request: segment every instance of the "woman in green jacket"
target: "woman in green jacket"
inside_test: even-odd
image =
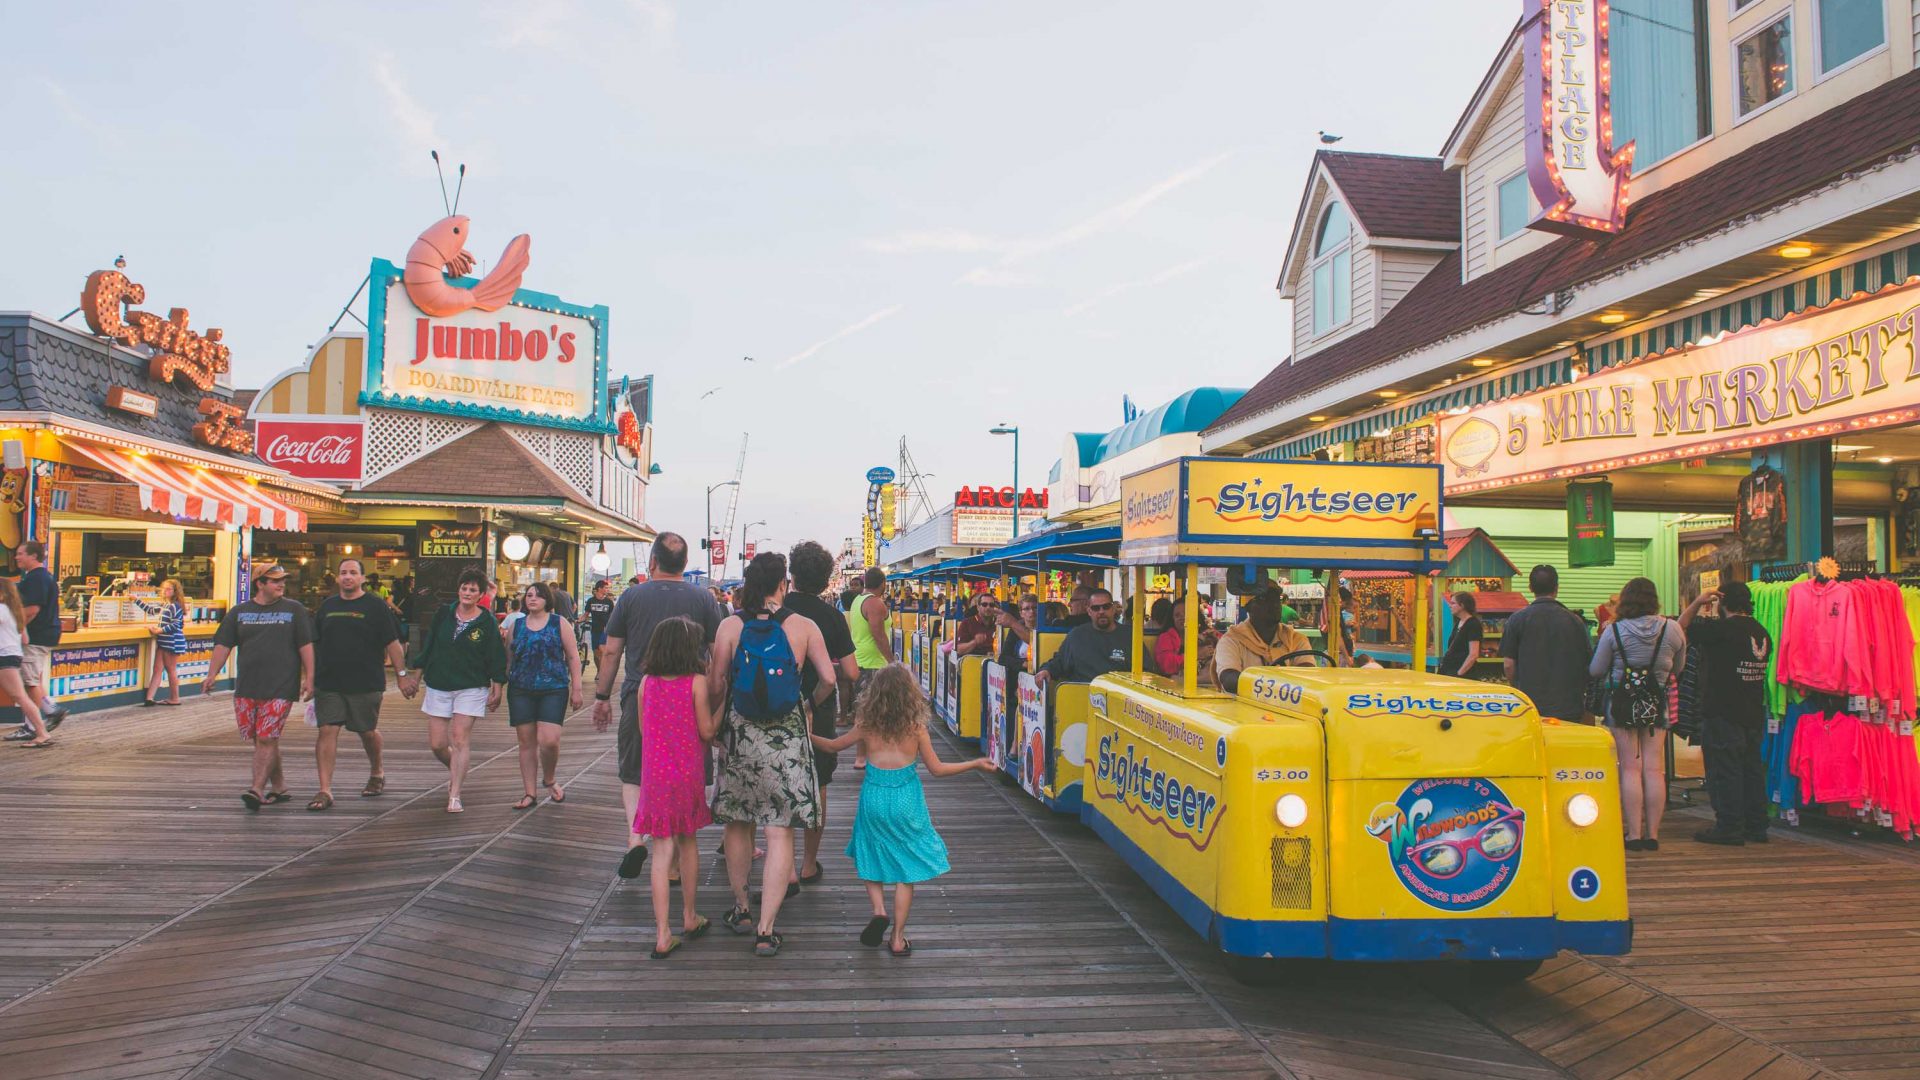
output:
[[[475,721],[500,703],[508,671],[507,653],[495,618],[480,604],[488,583],[477,569],[461,573],[457,587],[457,604],[442,607],[436,615],[421,657],[421,677],[427,686],[422,710],[427,714],[431,751],[450,771],[447,813],[462,813],[461,791],[470,760],[470,731]]]

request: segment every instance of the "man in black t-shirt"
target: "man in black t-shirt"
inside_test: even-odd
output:
[[[604,663],[601,653],[606,641],[607,630],[615,605],[608,580],[603,579],[595,583],[591,596],[583,605],[588,624],[587,636],[596,666]]]
[[[854,686],[860,671],[854,656],[855,648],[845,616],[822,598],[833,569],[832,555],[821,545],[810,540],[796,545],[789,554],[789,571],[793,584],[783,603],[783,608],[812,620],[819,628],[830,660],[834,663],[841,686]],[[799,881],[811,884],[822,874],[817,859],[825,822],[825,801],[823,792],[821,826],[804,830],[802,859],[798,871]],[[810,708],[810,732],[828,738],[837,736],[838,705],[837,694]],[[818,781],[824,790],[837,766],[837,756],[815,752],[814,761]],[[810,702],[820,678],[811,665],[803,665],[801,676],[801,701]]]
[[[1684,610],[1679,621],[1700,668],[1701,743],[1708,791],[1716,817],[1716,825],[1695,835],[1701,842],[1730,846],[1767,841],[1766,770],[1761,750],[1766,723],[1766,667],[1773,644],[1767,630],[1752,617],[1750,591],[1745,583],[1734,582],[1719,591],[1705,591]],[[1696,614],[1717,600],[1723,616],[1719,618],[1695,618]]]
[[[58,726],[67,715],[67,710],[59,706],[48,693],[52,650],[61,640],[58,583],[44,565],[45,548],[39,541],[28,540],[15,549],[16,564],[23,574],[17,586],[26,621],[21,628],[23,639],[22,681],[27,692],[34,697],[49,731]],[[24,740],[34,738],[34,732],[23,724],[23,732],[11,738]]]
[[[399,639],[398,626],[385,599],[364,589],[362,564],[356,559],[345,559],[335,572],[338,594],[323,600],[314,616],[315,667],[314,702],[318,727],[315,750],[320,790],[307,806],[310,811],[325,811],[333,805],[331,786],[339,734],[342,727],[358,735],[369,761],[369,778],[360,795],[367,798],[384,793],[382,738],[376,727],[386,686],[385,663],[393,663],[403,695],[412,698],[415,687],[409,676],[404,648]]]

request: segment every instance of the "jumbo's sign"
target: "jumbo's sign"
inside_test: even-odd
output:
[[[1610,0],[1523,0],[1523,21],[1519,32],[1523,44],[1525,75],[1523,102],[1527,117],[1527,156],[1529,184],[1542,210],[1530,227],[1567,234],[1619,233],[1625,221],[1633,144],[1614,149],[1611,105]]]
[[[526,237],[515,237],[492,272],[478,280],[463,276],[475,266],[464,246],[470,223],[456,215],[432,226],[411,248],[404,270],[385,260],[374,259],[370,275],[366,387],[360,403],[605,433],[610,431],[607,398],[607,307],[583,306],[516,286],[528,261]]]
[[[1472,491],[1746,449],[1920,419],[1920,353],[1915,346],[1915,320],[1920,311],[1920,282],[1893,288],[1610,369],[1588,378],[1439,419],[1439,441],[1447,492]]]

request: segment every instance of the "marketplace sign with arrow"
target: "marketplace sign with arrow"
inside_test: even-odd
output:
[[[1525,68],[1524,102],[1527,114],[1527,163],[1529,183],[1541,209],[1531,228],[1569,235],[1613,234],[1622,231],[1627,210],[1633,143],[1614,149],[1611,101],[1610,0],[1523,0],[1522,38]]]

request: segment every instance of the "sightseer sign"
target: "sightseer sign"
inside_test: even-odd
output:
[[[1527,117],[1527,157],[1529,185],[1541,209],[1530,227],[1563,234],[1618,233],[1624,225],[1634,144],[1614,148],[1611,102],[1610,0],[1523,0],[1523,21],[1520,28],[1525,74],[1523,101]]]
[[[1621,365],[1567,385],[1556,386],[1439,419],[1439,443],[1448,493],[1471,491],[1715,454],[1920,419],[1920,352],[1915,349],[1915,319],[1920,310],[1920,282],[1886,289]]]
[[[528,264],[528,238],[516,236],[493,271],[479,281],[464,276],[475,264],[465,247],[471,229],[468,219],[455,215],[435,224],[411,248],[404,270],[376,258],[371,268],[366,387],[360,403],[606,433],[611,433],[607,401],[607,307],[577,305],[517,286]]]

